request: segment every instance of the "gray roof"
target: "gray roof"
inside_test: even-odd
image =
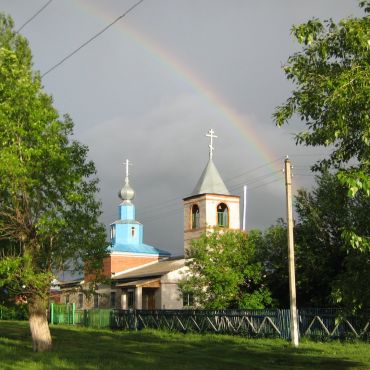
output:
[[[157,281],[159,285],[160,278],[159,277],[153,278],[139,280],[122,283],[116,285],[116,287],[139,287],[148,284],[153,283],[157,283]]]
[[[174,259],[168,259],[164,260],[139,268],[118,274],[113,277],[114,280],[117,280],[133,278],[142,278],[152,276],[161,276],[171,271],[177,270],[185,265],[185,258],[176,258]]]
[[[205,194],[206,193],[211,194],[215,194],[230,195],[230,194],[223,181],[215,165],[210,158],[200,178],[191,195]]]

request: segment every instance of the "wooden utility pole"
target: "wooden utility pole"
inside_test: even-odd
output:
[[[244,185],[243,190],[244,201],[243,202],[243,221],[242,230],[245,231],[246,231],[246,214],[247,196],[247,185]]]
[[[291,186],[291,163],[287,156],[285,160],[285,173],[286,195],[287,219],[288,247],[289,282],[290,304],[291,332],[291,338],[293,347],[298,347],[299,343],[298,324],[297,314],[296,297],[295,267],[294,256],[294,247],[293,224],[292,195]]]

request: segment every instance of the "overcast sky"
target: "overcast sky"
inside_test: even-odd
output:
[[[293,136],[299,129],[297,122],[283,128],[275,128],[271,117],[275,107],[285,101],[291,89],[281,69],[287,58],[300,48],[290,35],[291,26],[315,17],[339,19],[361,13],[356,0],[146,0],[127,16],[60,66],[42,78],[45,90],[54,97],[55,106],[61,114],[69,113],[75,124],[75,137],[90,148],[90,157],[96,164],[100,180],[103,221],[107,226],[117,218],[118,192],[124,180],[123,162],[127,157],[132,163],[130,181],[136,192],[137,219],[144,223],[144,241],[177,255],[183,254],[183,222],[182,199],[191,193],[208,159],[208,139],[204,136],[211,127],[216,133],[214,161],[231,193],[241,196],[243,183],[248,185],[247,228],[266,228],[285,215],[284,181],[282,172],[284,155],[289,154],[293,162],[294,188],[310,187],[314,181],[308,166],[324,155],[323,148],[308,149],[295,146]],[[42,74],[132,6],[137,1],[125,0],[54,0],[32,21],[20,31],[29,41],[34,57],[34,67]],[[48,1],[44,0],[0,0],[0,10],[13,16],[17,30]]]

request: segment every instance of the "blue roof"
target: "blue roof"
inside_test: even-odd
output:
[[[170,256],[170,253],[166,251],[157,248],[146,244],[114,244],[110,249],[111,252],[123,252],[141,254],[148,254],[164,256]]]

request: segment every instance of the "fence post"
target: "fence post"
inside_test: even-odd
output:
[[[75,310],[76,304],[74,303],[72,303],[72,325],[76,324],[75,323]]]
[[[128,318],[129,326],[129,330],[133,330],[133,331],[137,329],[136,318],[135,310],[131,308],[128,311]]]
[[[54,324],[54,303],[50,303],[50,323],[53,324]]]

